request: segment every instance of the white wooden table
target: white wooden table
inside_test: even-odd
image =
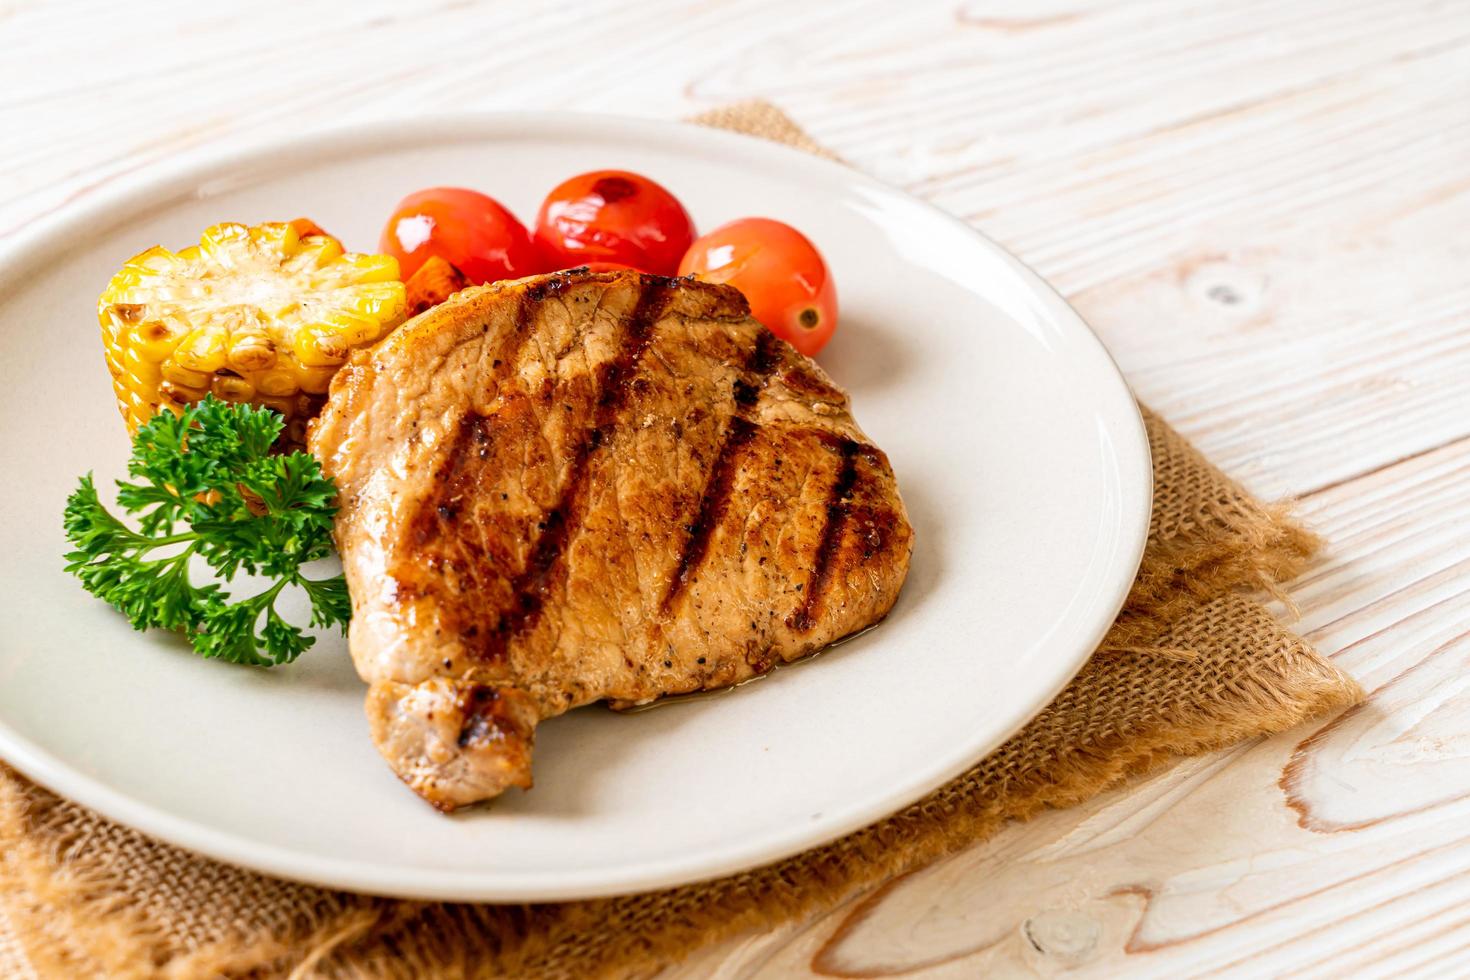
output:
[[[571,108],[670,118],[753,95],[772,99],[845,159],[964,217],[1018,253],[1067,294],[1102,335],[1140,395],[1263,496],[1293,496],[1332,547],[1295,589],[1304,633],[1364,682],[1371,701],[1348,718],[1181,763],[1162,775],[1074,810],[1050,814],[806,924],[710,949],[676,972],[692,976],[924,976],[1282,974],[1470,975],[1470,259],[1470,3],[1441,0],[860,2],[442,3],[0,1],[0,236],[86,196],[109,181],[187,148],[285,129],[454,109]]]

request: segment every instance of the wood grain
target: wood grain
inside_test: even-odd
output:
[[[1368,704],[1328,723],[1192,761],[1078,809],[1048,815],[816,919],[698,953],[673,976],[872,976],[1466,975],[1470,964],[1470,533],[1470,3],[1465,0],[1241,0],[1235,3],[1073,0],[799,4],[769,0],[530,5],[499,2],[304,4],[0,0],[0,237],[181,150],[284,130],[457,109],[572,108],[670,118],[739,98],[770,97],[843,158],[971,220],[1054,281],[1098,329],[1140,394],[1258,493],[1297,496],[1332,548],[1295,588],[1301,628],[1373,691]]]

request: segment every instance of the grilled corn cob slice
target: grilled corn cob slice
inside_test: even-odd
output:
[[[223,400],[268,406],[286,417],[286,441],[294,446],[304,443],[305,423],[319,411],[332,375],[354,349],[372,344],[405,320],[406,301],[397,261],[390,256],[346,253],[338,241],[304,218],[293,222],[252,226],[223,222],[204,231],[199,244],[174,252],[156,246],[130,259],[106,286],[98,307],[106,358],[121,412],[131,433],[161,409],[176,410],[211,393]]]

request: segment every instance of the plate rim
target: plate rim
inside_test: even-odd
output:
[[[0,289],[65,248],[69,235],[84,228],[98,234],[149,208],[163,207],[184,196],[197,196],[209,177],[226,168],[279,171],[292,156],[336,159],[355,151],[380,152],[445,141],[476,142],[528,136],[607,138],[641,137],[692,155],[720,150],[899,198],[964,231],[1011,268],[1043,303],[1049,319],[1065,324],[1101,358],[1110,399],[1127,401],[1110,432],[1119,438],[1115,458],[1125,489],[1118,512],[1119,540],[1110,559],[1117,569],[1107,596],[1077,630],[1076,650],[1047,683],[1036,686],[998,736],[976,739],[905,786],[835,818],[792,825],[786,833],[726,851],[720,860],[700,862],[697,853],[637,865],[636,871],[606,865],[576,878],[565,873],[426,869],[320,857],[213,827],[132,797],[31,742],[0,717],[0,758],[39,784],[130,828],[206,857],[288,879],[358,892],[416,899],[463,901],[558,901],[636,893],[711,879],[766,865],[845,836],[906,807],[962,773],[1017,732],[1051,702],[1085,664],[1120,611],[1142,561],[1152,504],[1153,472],[1147,433],[1138,403],[1110,352],[1083,318],[1043,277],[979,230],[930,203],[842,163],[770,141],[694,123],[597,113],[549,111],[460,113],[312,128],[293,134],[203,147],[127,174],[0,239]],[[1129,510],[1127,486],[1137,487]]]

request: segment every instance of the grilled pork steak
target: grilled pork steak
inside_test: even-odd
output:
[[[750,318],[744,298],[733,288],[622,272],[570,272],[471,289],[410,322],[339,371],[310,445],[341,490],[336,533],[354,606],[349,645],[360,675],[370,684],[367,706],[374,741],[399,777],[443,811],[495,796],[509,786],[529,787],[533,729],[540,720],[602,698],[621,705],[743,681],[863,628],[888,613],[907,574],[912,534],[887,458],[856,427],[845,394],[813,363]]]

